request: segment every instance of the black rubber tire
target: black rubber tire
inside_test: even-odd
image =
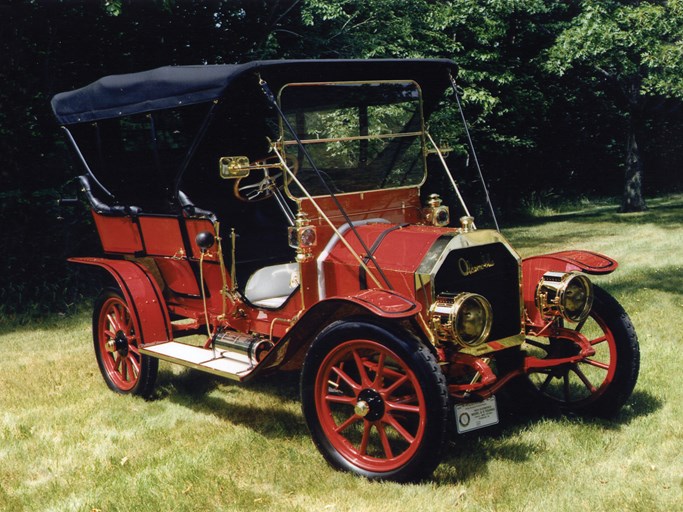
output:
[[[620,304],[607,292],[598,286],[594,286],[595,294],[593,305],[588,321],[592,324],[593,332],[586,337],[595,341],[596,350],[603,346],[601,353],[575,365],[555,369],[545,374],[531,374],[524,379],[526,386],[542,406],[582,415],[609,418],[617,414],[632,394],[638,378],[640,362],[639,344],[635,329],[629,317]],[[580,373],[591,383],[592,389],[580,380]],[[576,384],[565,387],[564,382],[573,380]],[[562,386],[551,386],[557,379],[557,385],[562,381]],[[596,364],[601,364],[606,367],[596,369]],[[551,339],[550,346],[558,342]],[[581,332],[587,331],[585,326]]]
[[[96,358],[102,375],[108,387],[119,394],[131,394],[145,397],[149,397],[154,389],[158,371],[158,359],[138,353],[138,349],[142,342],[136,334],[133,326],[131,309],[120,291],[115,288],[106,288],[100,294],[95,302],[93,314],[93,340]],[[107,342],[118,337],[117,351],[110,351],[106,349]],[[111,333],[117,335],[112,338]]]
[[[418,481],[431,475],[441,460],[447,438],[449,399],[445,378],[434,356],[422,342],[409,333],[394,330],[373,320],[338,320],[322,331],[313,342],[304,361],[301,376],[301,396],[303,413],[315,444],[327,461],[337,469],[352,472],[370,479],[404,482]],[[354,391],[335,371],[340,368],[357,380],[360,388]],[[358,416],[358,404],[369,395],[368,403],[374,404],[367,415]],[[334,427],[339,415],[353,421],[347,428],[335,433]],[[374,379],[371,384],[362,385],[358,361],[362,360],[363,374]],[[341,398],[354,403],[336,404],[327,400],[335,393]],[[395,404],[413,408],[411,412],[394,411]],[[383,446],[371,455],[368,446],[372,444]],[[404,435],[394,426],[396,421],[409,434]],[[392,385],[403,379],[404,384],[390,392]],[[357,446],[358,436],[369,439],[363,449],[363,440]]]

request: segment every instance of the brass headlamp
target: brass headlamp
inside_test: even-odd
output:
[[[442,342],[453,342],[464,347],[474,347],[483,343],[487,340],[490,333],[492,322],[492,308],[487,299],[479,294],[464,292],[456,295],[444,294],[439,296],[429,309],[430,325],[437,339]]]
[[[546,272],[541,279],[536,288],[536,305],[543,316],[549,319],[559,316],[572,323],[579,323],[586,319],[591,309],[593,301],[593,286],[589,278],[581,273],[575,271],[566,273],[562,272]]]

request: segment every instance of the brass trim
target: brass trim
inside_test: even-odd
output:
[[[468,292],[462,292],[454,296],[439,296],[429,309],[430,327],[439,341],[446,343],[454,343],[462,347],[475,347],[485,343],[490,334],[493,321],[493,314],[491,305],[485,297],[479,294]],[[459,325],[464,305],[472,300],[479,305],[483,318],[482,328],[471,341],[465,339]]]
[[[281,169],[281,163],[253,163],[245,156],[224,156],[219,159],[219,169],[220,177],[224,179],[241,179],[249,176],[249,175],[252,170],[268,169]]]
[[[424,118],[424,103],[422,91],[420,84],[413,80],[363,80],[361,81],[304,82],[290,82],[279,89],[277,96],[277,103],[282,107],[281,97],[284,90],[289,87],[305,87],[347,85],[382,84],[412,84],[417,92],[420,117],[420,132],[406,132],[408,136],[420,137],[423,169],[421,182],[407,186],[393,187],[341,193],[335,195],[354,194],[377,190],[397,190],[415,188],[421,188],[427,180],[427,139],[428,135]],[[280,144],[286,159],[285,147],[298,145],[297,141],[285,140],[285,132],[283,120],[279,118],[279,142],[272,144]],[[287,196],[296,202],[303,199],[291,193],[289,187],[289,180],[285,179],[285,191]],[[360,136],[356,138],[349,138],[348,140],[361,140],[365,137],[378,138],[380,136]],[[311,198],[310,194],[302,188],[301,183],[295,182],[304,193],[306,197]],[[348,138],[337,138],[335,139],[325,139],[329,142],[342,141]],[[306,143],[303,139],[301,144],[314,143],[318,140],[306,139]],[[386,138],[390,137],[403,136],[403,133],[386,135]],[[289,173],[285,174],[288,179]]]
[[[591,310],[594,297],[593,286],[591,281],[586,275],[576,271],[570,272],[546,272],[537,284],[535,295],[535,302],[538,309],[546,319],[561,317],[567,321],[574,324],[584,321],[588,316]],[[586,294],[581,311],[574,315],[570,313],[567,307],[569,285],[576,281],[580,281]]]
[[[318,213],[330,227],[357,262],[365,271],[367,275],[379,289],[384,289],[384,287],[360,256],[353,248],[347,240],[341,235],[336,227],[318,204],[308,192],[295,175],[293,171],[287,166],[285,158],[277,148],[274,143],[271,147],[281,162],[284,170],[287,174],[305,194]]]
[[[314,144],[334,142],[344,142],[360,140],[377,140],[393,138],[400,138],[417,137],[423,135],[423,132],[399,132],[401,133],[396,133],[373,135],[360,136],[317,139],[301,139],[301,144]],[[285,146],[294,146],[298,145],[298,142],[294,140],[285,140],[281,143]]]

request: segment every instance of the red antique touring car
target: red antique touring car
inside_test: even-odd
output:
[[[630,396],[638,375],[639,351],[634,327],[618,302],[587,277],[612,272],[618,263],[593,252],[571,251],[521,259],[498,229],[484,229],[470,214],[443,155],[426,128],[427,118],[443,105],[445,91],[458,101],[455,64],[446,60],[323,60],[319,61],[264,61],[238,65],[166,67],[139,73],[106,77],[77,90],[56,95],[53,110],[86,170],[80,180],[98,231],[104,256],[72,258],[74,262],[104,268],[115,285],[104,290],[96,301],[93,320],[95,354],[104,380],[113,391],[147,396],[153,389],[160,359],[243,382],[277,370],[301,370],[301,407],[316,446],[333,466],[371,478],[407,481],[429,476],[441,459],[447,436],[497,423],[496,395],[504,386],[565,410],[597,415],[614,415]]]

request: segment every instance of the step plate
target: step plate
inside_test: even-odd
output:
[[[255,368],[250,363],[221,356],[225,351],[215,351],[177,342],[165,342],[140,348],[141,353],[167,361],[235,380],[241,381]]]

